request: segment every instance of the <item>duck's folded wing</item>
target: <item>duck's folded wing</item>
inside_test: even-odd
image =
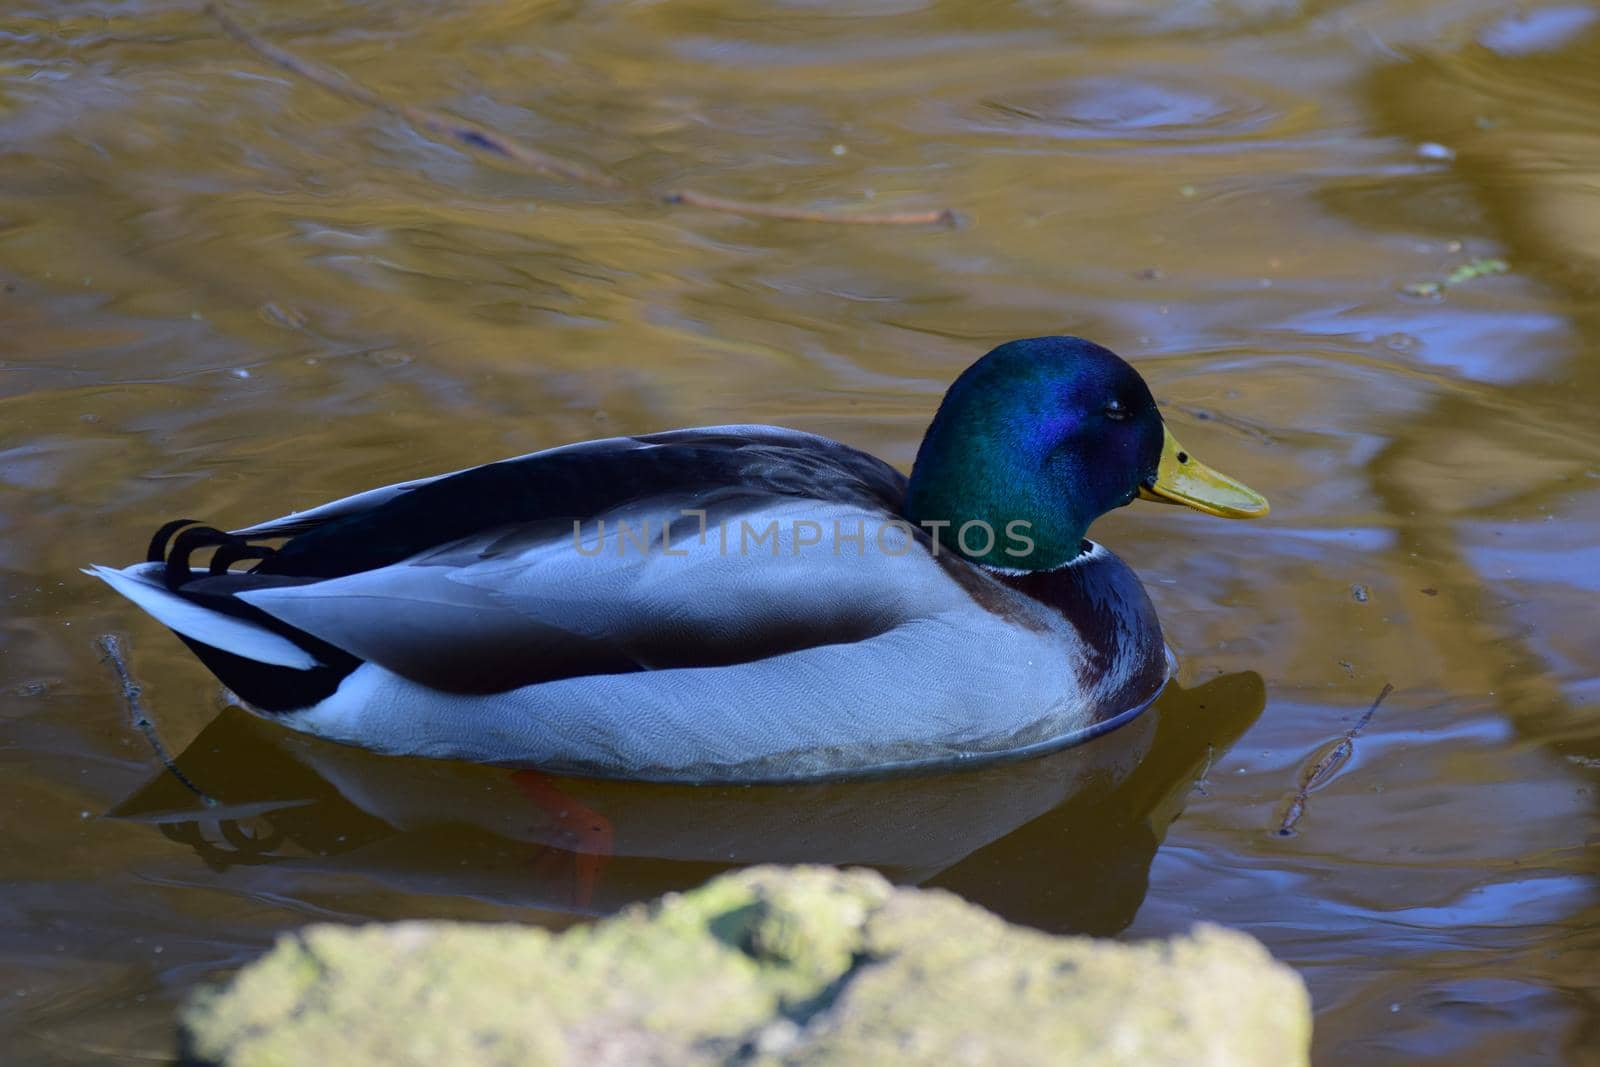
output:
[[[422,684],[450,692],[495,692],[559,678],[747,662],[803,648],[861,640],[969,599],[919,538],[883,510],[782,496],[753,499],[724,493],[687,516],[679,499],[642,502],[584,521],[552,521],[491,529],[390,565],[301,585],[244,591],[235,595],[283,622]]]
[[[586,454],[623,453],[646,447],[638,438],[619,437],[569,444],[483,465],[405,481],[357,493],[314,507],[230,531],[233,535],[249,538],[291,536],[324,526],[335,521],[367,514],[413,491],[473,471],[543,460],[557,462]]]
[[[854,482],[893,495],[901,491],[903,478],[879,460],[833,441],[787,428],[755,425],[724,425],[578,442],[473,467],[384,486],[231,531],[234,536],[257,538],[293,536],[371,515],[423,489],[423,496],[453,497],[457,488],[479,494],[467,504],[494,505],[493,490],[536,491],[517,502],[535,509],[533,513],[592,515],[635,496],[642,485],[665,489],[660,480],[703,480],[714,487],[719,479],[750,475],[760,479],[808,478],[818,474],[818,463],[830,469],[823,480]]]

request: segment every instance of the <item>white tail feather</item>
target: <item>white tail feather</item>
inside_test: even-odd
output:
[[[198,642],[260,663],[306,670],[322,665],[314,656],[293,642],[255,624],[200,606],[168,590],[160,580],[163,564],[146,563],[119,570],[99,565],[83,569],[83,573],[98,577],[166,626]]]

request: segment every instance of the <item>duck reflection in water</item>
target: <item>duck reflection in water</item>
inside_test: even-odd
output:
[[[1169,826],[1208,769],[1257,718],[1265,705],[1260,676],[1248,672],[1222,676],[1190,690],[1173,683],[1145,715],[1101,738],[1051,755],[961,772],[815,785],[682,786],[549,777],[538,772],[383,756],[276,729],[235,707],[213,721],[176,761],[205,799],[165,772],[120,804],[113,816],[152,823],[248,893],[270,880],[274,897],[317,896],[331,880],[357,877],[395,893],[463,896],[499,904],[595,915],[672,890],[689,888],[724,870],[760,862],[873,866],[898,882],[945,887],[1014,921],[1053,931],[1112,934],[1128,926],[1144,898],[1151,861]]]

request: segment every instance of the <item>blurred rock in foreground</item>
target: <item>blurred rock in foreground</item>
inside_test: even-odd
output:
[[[1299,977],[1244,934],[1204,925],[1173,941],[1129,945],[1083,938],[1057,938],[1014,926],[945,892],[894,888],[874,872],[770,867],[752,869],[558,935],[533,927],[417,922],[352,928],[320,925],[289,936],[224,987],[197,993],[182,1015],[183,1041],[190,1061],[242,1067],[277,1065],[437,1065],[963,1064],[1190,1065],[1289,1067],[1307,1062],[1311,1028],[1309,997]]]

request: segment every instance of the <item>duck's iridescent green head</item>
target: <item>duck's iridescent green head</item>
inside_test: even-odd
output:
[[[1060,566],[1078,555],[1089,525],[1101,515],[1140,496],[1189,505],[1228,518],[1266,515],[1268,503],[1259,494],[1194,460],[1167,431],[1146,383],[1130,365],[1109,350],[1077,337],[1045,337],[1010,342],[996,348],[966,370],[949,389],[919,449],[905,504],[908,517],[937,531],[943,546],[977,562],[1016,570],[1044,570]]]

